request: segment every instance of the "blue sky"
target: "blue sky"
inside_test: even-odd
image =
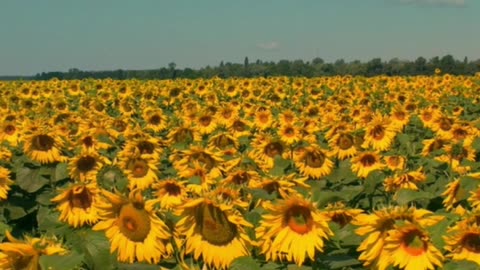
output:
[[[318,56],[329,62],[342,58],[348,61],[357,59],[365,61],[378,56],[387,61],[394,57],[411,60],[421,56],[428,58],[450,54],[460,59],[466,56],[473,60],[480,58],[480,1],[476,0],[238,0],[136,0],[87,0],[77,1],[55,0],[1,0],[0,5],[0,75],[33,75],[40,72],[55,71],[67,71],[70,67],[83,70],[146,69],[165,67],[171,62],[175,62],[179,68],[218,65],[220,61],[242,63],[246,55],[252,61],[258,59],[271,61],[301,59],[308,61]]]

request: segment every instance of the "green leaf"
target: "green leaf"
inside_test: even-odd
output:
[[[60,270],[67,269],[73,269],[81,264],[84,258],[84,255],[79,253],[75,251],[73,251],[68,254],[63,256],[58,255],[54,255],[50,256],[44,255],[40,256],[39,263],[42,269]]]
[[[269,174],[273,176],[281,176],[285,175],[285,171],[291,164],[291,160],[284,159],[284,158],[278,155],[274,157],[274,167],[270,170]]]
[[[68,164],[66,163],[58,163],[55,168],[55,169],[52,181],[56,182],[69,178],[68,168]]]
[[[244,256],[242,257],[236,258],[231,264],[229,268],[229,269],[234,270],[243,270],[247,269],[252,270],[259,270],[261,269],[258,263],[250,256]]]
[[[9,225],[2,222],[0,222],[0,241],[2,241],[5,237],[5,232],[7,231],[11,231],[11,227]]]
[[[86,260],[86,262],[90,269],[98,269],[100,270],[115,269],[117,263],[116,254],[110,254],[110,244],[103,232],[88,231],[88,232],[84,234],[83,240],[85,244],[84,245],[84,249]]]
[[[67,231],[69,230],[68,225],[65,224],[60,221],[59,220],[59,213],[56,211],[52,210],[47,207],[40,207],[37,213],[37,217],[38,229],[43,232],[46,232],[51,233],[57,235],[61,235]]]
[[[442,269],[445,270],[460,270],[458,269],[465,270],[478,270],[478,266],[476,263],[464,260],[462,261],[451,261],[444,264]]]
[[[39,169],[31,169],[27,167],[22,167],[17,173],[16,181],[19,187],[26,191],[30,193],[33,193],[37,191],[41,188],[49,183],[49,180],[42,175],[41,174],[41,170]]]
[[[201,185],[202,183],[202,178],[199,176],[194,176],[190,178],[189,177],[188,183],[190,184]]]
[[[422,199],[430,199],[434,197],[431,193],[423,191],[418,191],[406,189],[400,189],[396,194],[396,199],[397,203],[401,205],[405,205],[409,203],[410,202]]]
[[[24,209],[24,208],[17,206],[9,205],[5,207],[6,213],[6,217],[7,215],[10,220],[16,220],[21,218],[27,215],[27,213]]]
[[[356,259],[355,257],[345,254],[340,254],[336,255],[330,254],[328,255],[323,255],[319,256],[319,260],[324,264],[328,265],[330,270],[331,269],[344,269],[347,267],[349,267],[362,264],[361,263],[361,262]]]

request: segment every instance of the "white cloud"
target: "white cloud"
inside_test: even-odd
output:
[[[464,7],[466,3],[465,0],[394,0],[400,3],[406,4],[410,4],[428,6],[449,6],[460,7]]]
[[[279,46],[278,42],[272,41],[270,42],[263,43],[259,43],[258,42],[257,47],[265,50],[272,50],[278,48]]]

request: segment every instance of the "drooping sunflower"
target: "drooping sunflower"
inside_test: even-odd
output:
[[[334,165],[332,161],[328,158],[328,154],[327,150],[323,149],[317,144],[314,144],[296,149],[293,153],[293,158],[295,165],[303,176],[309,177],[314,179],[318,179],[326,175],[330,174]]]
[[[7,199],[8,195],[8,191],[10,190],[10,184],[11,186],[14,182],[10,179],[9,173],[10,175],[10,171],[9,170],[5,168],[0,166],[0,201],[3,200]]]
[[[244,136],[248,136],[251,134],[250,130],[250,126],[251,124],[245,119],[239,118],[241,117],[237,117],[231,121],[228,125],[228,129],[231,134],[235,137],[238,138]]]
[[[445,197],[443,201],[443,205],[447,211],[448,211],[452,210],[455,205],[459,202],[460,193],[460,180],[461,179],[457,178],[447,184],[445,190],[441,195]]]
[[[146,133],[142,132],[136,133],[130,131],[127,137],[128,141],[123,148],[118,154],[119,157],[134,155],[138,155],[143,158],[148,159],[159,160],[161,155],[163,151],[163,144],[161,140]]]
[[[57,205],[57,209],[60,213],[59,220],[66,223],[75,228],[81,227],[85,225],[94,225],[99,219],[97,204],[99,200],[98,195],[99,191],[96,183],[92,182],[93,183],[80,183],[74,184],[64,190],[58,195],[50,200]]]
[[[238,140],[232,135],[228,132],[219,132],[218,134],[212,135],[210,136],[209,141],[209,147],[218,149],[222,152],[224,156],[232,156],[236,153],[239,146]]]
[[[41,237],[41,238],[25,236],[23,241],[15,238],[7,231],[5,235],[9,242],[0,243],[0,269],[10,269],[14,270],[19,269],[36,270],[40,270],[39,260],[41,255],[65,255],[68,251],[54,238]]]
[[[173,251],[172,248],[168,242],[171,236],[168,228],[162,220],[157,215],[154,210],[155,200],[144,201],[143,197],[139,190],[132,190],[127,198],[102,189],[103,200],[98,203],[99,214],[102,219],[92,229],[96,231],[104,231],[111,244],[110,249],[112,253],[117,251],[117,257],[120,262],[125,262],[132,263],[136,261],[156,264],[162,259],[170,256]]]
[[[155,184],[151,187],[156,191],[154,193],[159,203],[161,208],[168,210],[175,209],[186,201],[187,197],[186,181],[181,181],[174,179],[165,179]]]
[[[460,144],[456,144],[452,145],[447,145],[443,148],[447,153],[437,157],[435,157],[435,160],[441,162],[446,163],[450,165],[452,170],[460,174],[464,174],[468,173],[471,169],[471,167],[463,164],[462,161],[467,160],[473,162],[475,161],[476,155],[475,149],[471,146]]]
[[[354,157],[353,157],[351,161],[352,163],[351,168],[354,173],[361,178],[366,178],[369,174],[371,172],[375,170],[379,170],[384,168],[385,166],[381,161],[381,157],[378,153],[374,152],[363,152],[358,154]]]
[[[313,202],[303,197],[297,193],[292,193],[284,199],[273,203],[268,201],[264,202],[263,206],[268,213],[263,215],[259,226],[255,230],[261,253],[265,254],[267,261],[285,260],[293,262],[300,266],[304,263],[305,259],[314,260],[314,256],[315,252],[323,252],[324,242],[333,234],[328,225],[329,217],[320,212]]]
[[[385,191],[390,192],[396,192],[402,189],[418,190],[417,184],[426,181],[426,175],[422,171],[421,167],[414,171],[410,171],[398,173],[391,177],[387,177],[384,181],[384,185]]]
[[[246,228],[250,228],[254,226],[247,222],[243,217],[239,210],[232,201],[226,200],[221,196],[214,196],[210,193],[206,193],[203,197],[191,200],[180,207],[178,213],[182,218],[176,225],[177,232],[185,238],[185,254],[192,254],[195,260],[202,259],[207,265],[216,269],[228,269],[232,261],[239,257],[250,255],[250,248],[252,242],[246,232]]]
[[[58,162],[64,162],[67,158],[63,156],[61,151],[63,144],[62,140],[56,135],[54,131],[49,131],[45,128],[41,128],[41,129],[24,136],[24,153],[30,158],[35,161],[42,163],[42,164]]]
[[[442,262],[444,258],[440,250],[437,249],[432,243],[429,236],[425,230],[416,225],[407,222],[407,224],[389,231],[388,235],[385,240],[384,250],[390,254],[392,265],[407,270],[424,270],[429,269],[433,270],[437,267],[442,267]]]

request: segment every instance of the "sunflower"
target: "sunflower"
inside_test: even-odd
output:
[[[470,146],[478,135],[474,127],[468,124],[464,125],[458,124],[454,124],[451,129],[450,131],[451,135],[450,136],[454,144],[462,143],[465,145]]]
[[[146,108],[143,112],[143,118],[145,122],[145,129],[153,131],[155,133],[163,131],[167,126],[167,118],[164,114],[162,110],[159,108]]]
[[[412,171],[397,173],[392,177],[387,177],[384,181],[384,185],[385,191],[390,192],[396,192],[402,189],[418,190],[417,184],[426,181],[426,175],[422,172],[422,168],[420,168],[415,171]]]
[[[475,263],[480,265],[480,227],[478,222],[468,222],[468,219],[464,219],[456,224],[456,225],[448,229],[447,235],[443,237],[445,241],[445,248],[448,252],[447,257],[451,258],[452,260],[457,261],[467,260]],[[478,217],[474,218],[477,219]]]
[[[279,123],[281,126],[286,125],[294,125],[298,120],[298,118],[295,112],[289,109],[285,110],[279,115]]]
[[[301,134],[301,130],[297,127],[290,124],[286,124],[282,126],[277,130],[278,137],[279,136],[281,141],[285,143],[287,145],[291,145],[301,140],[302,138]]]
[[[250,188],[254,185],[260,181],[260,176],[257,171],[253,170],[246,169],[238,167],[236,167],[228,171],[227,177],[221,182],[224,184],[232,185],[240,187],[242,186],[246,186]]]
[[[0,168],[0,200],[4,200],[7,199],[8,195],[8,191],[10,190],[10,185],[12,185],[14,183],[10,178],[9,176],[10,172],[8,169],[1,167]]]
[[[24,136],[24,152],[29,158],[42,164],[58,162],[63,162],[67,160],[66,156],[62,156],[61,149],[63,144],[59,137],[55,133],[54,131],[47,131],[46,128],[42,128],[30,134]]]
[[[407,270],[416,270],[435,269],[435,266],[442,267],[443,256],[440,250],[439,250],[431,243],[429,235],[421,228],[416,225],[407,222],[406,225],[391,230],[385,240],[384,250],[390,254],[391,262],[394,266]]]
[[[422,109],[419,116],[424,126],[428,128],[432,129],[434,125],[436,120],[441,116],[441,112],[438,109],[430,107],[429,107]]]
[[[249,157],[255,160],[255,161],[260,167],[264,171],[268,171],[274,167],[274,161],[277,156],[279,156],[285,159],[290,159],[290,151],[287,150],[285,145],[282,141],[275,137],[265,133],[257,133],[256,137],[250,142],[254,149],[249,153]]]
[[[15,121],[4,121],[0,127],[0,143],[4,142],[8,142],[11,146],[16,147],[18,144],[20,140],[20,133],[19,128]]]
[[[297,149],[293,152],[293,158],[295,165],[303,176],[309,177],[314,179],[318,179],[331,173],[334,163],[328,158],[327,151],[323,149],[318,145],[312,143],[312,145],[304,147]]]
[[[203,110],[205,111],[200,112],[196,117],[194,124],[199,132],[202,134],[210,134],[217,128],[218,124],[215,113],[211,112],[207,110]]]
[[[168,140],[167,141],[168,145],[182,144],[187,145],[191,144],[195,142],[201,141],[201,135],[196,128],[190,127],[189,125],[183,124],[170,130],[170,131],[167,136]]]
[[[459,144],[453,145],[446,145],[444,148],[447,153],[437,157],[435,157],[435,160],[440,162],[449,164],[454,172],[461,174],[466,174],[471,170],[471,166],[466,166],[462,164],[462,161],[467,160],[475,163],[476,154],[475,149],[471,146]]]
[[[232,156],[236,153],[239,146],[238,140],[228,132],[220,132],[220,133],[210,136],[209,140],[209,144],[208,144],[210,148],[215,148],[219,150],[223,153],[224,156]]]
[[[357,154],[357,148],[355,144],[355,137],[351,134],[347,132],[339,132],[331,137],[328,143],[331,149],[330,154],[331,156],[335,156],[339,159],[342,160],[353,157]]]
[[[390,117],[391,122],[394,129],[399,131],[403,130],[404,126],[408,124],[411,116],[404,108],[404,107],[399,104],[397,104],[392,110]]]
[[[446,189],[445,190],[441,195],[445,197],[443,201],[443,205],[447,211],[449,211],[453,209],[454,205],[456,205],[459,201],[462,194],[458,191],[461,191],[460,186],[460,179],[459,178],[455,179],[446,185]]]
[[[168,242],[171,236],[168,228],[162,220],[157,215],[154,211],[155,200],[144,201],[142,194],[137,190],[132,190],[127,198],[102,189],[103,200],[98,203],[99,213],[102,219],[92,229],[96,231],[106,231],[106,235],[111,244],[110,250],[112,253],[117,251],[117,257],[120,262],[125,262],[132,263],[136,260],[139,262],[147,262],[156,264],[162,259],[170,256],[172,249]]]
[[[258,110],[255,114],[254,122],[256,127],[260,130],[265,130],[268,128],[272,127],[275,122],[271,111],[269,110]]]
[[[435,133],[437,137],[442,139],[449,140],[453,137],[451,131],[453,126],[456,122],[456,119],[446,116],[441,116],[436,119],[435,119],[433,124],[431,128]]]
[[[370,146],[375,150],[383,151],[389,149],[396,135],[396,126],[393,126],[388,118],[381,115],[376,115],[372,120],[365,129],[365,133],[364,142],[362,145],[363,148],[367,148]]]
[[[329,203],[326,207],[325,210],[325,214],[328,216],[331,221],[336,223],[341,227],[343,227],[350,223],[354,218],[356,216],[364,212],[364,210],[360,209],[350,209],[342,202],[337,202],[333,203]]]
[[[352,158],[351,162],[352,162],[351,168],[353,172],[357,174],[358,177],[362,178],[366,178],[369,174],[371,172],[375,170],[379,170],[384,168],[385,164],[381,163],[381,158],[379,154],[375,152],[363,152]]]
[[[68,164],[69,170],[69,174],[72,179],[78,181],[82,181],[86,182],[95,181],[98,172],[102,167],[103,165],[112,163],[106,158],[102,156],[96,152],[92,151],[84,151],[79,154],[71,159]]]
[[[119,152],[118,156],[128,156],[134,154],[136,154],[143,158],[148,159],[152,159],[158,161],[163,151],[163,144],[161,140],[146,133],[142,132],[135,133],[130,131],[128,136],[127,134],[127,138],[128,142],[125,145],[123,149]]]
[[[424,146],[423,147],[422,152],[422,156],[426,157],[430,155],[435,151],[445,150],[445,146],[446,146],[448,142],[447,141],[440,138],[435,138],[431,139],[426,139],[422,142]]]
[[[391,254],[385,249],[386,239],[397,221],[409,222],[419,226],[419,228],[424,228],[432,226],[443,220],[443,216],[434,216],[432,212],[424,209],[418,209],[414,207],[392,206],[376,210],[370,214],[359,214],[355,216],[351,223],[359,228],[355,230],[355,234],[366,237],[357,249],[361,253],[359,259],[365,267],[377,269],[386,269],[392,262]]]
[[[250,134],[250,123],[245,119],[239,118],[241,117],[235,117],[228,125],[228,129],[231,134],[235,137],[238,138],[244,136],[249,136]]]
[[[187,198],[186,181],[179,181],[175,179],[165,179],[152,185],[152,187],[155,191],[154,193],[162,209],[170,210],[175,208],[181,205],[185,202]]]
[[[99,219],[97,206],[98,200],[98,189],[95,183],[80,183],[74,184],[64,190],[58,195],[50,200],[57,205],[57,209],[60,213],[59,220],[66,223],[75,228],[81,227],[87,224],[92,225],[96,223]]]
[[[173,165],[176,170],[180,172],[189,168],[195,168],[194,162],[196,162],[205,168],[208,172],[208,176],[212,178],[216,178],[222,175],[223,168],[222,163],[223,163],[223,159],[218,152],[213,148],[204,148],[199,146],[191,145],[188,150],[175,151],[169,158]]]
[[[0,269],[19,269],[38,270],[40,269],[39,260],[41,255],[63,255],[67,253],[67,250],[62,247],[61,244],[57,243],[57,239],[44,237],[40,238],[25,236],[25,239],[22,241],[13,237],[8,230],[5,235],[9,242],[0,243]]]
[[[217,177],[212,177],[211,170],[207,169],[206,165],[195,160],[188,166],[186,166],[179,170],[177,173],[180,178],[190,180],[190,184],[187,184],[187,192],[189,192],[200,195],[206,191],[210,190],[213,185],[218,181]]]
[[[143,190],[150,188],[153,183],[158,179],[157,173],[158,173],[157,161],[151,158],[142,157],[137,153],[133,153],[135,154],[120,156],[119,159],[119,165],[123,170],[127,176],[128,180],[129,189],[132,190],[137,188]]]
[[[405,167],[406,158],[404,156],[398,155],[393,155],[389,156],[384,156],[384,160],[388,169],[392,170],[393,171],[400,171],[404,169]]]
[[[319,211],[315,204],[297,193],[292,193],[284,199],[272,203],[267,201],[262,204],[267,213],[263,215],[259,226],[255,231],[261,253],[265,255],[267,261],[283,260],[292,261],[298,265],[302,265],[307,257],[313,261],[315,252],[323,252],[324,246],[324,241],[329,239],[333,234],[328,225],[329,218],[324,214]]]
[[[185,239],[185,255],[192,254],[195,260],[202,258],[206,265],[216,269],[228,269],[232,261],[239,257],[250,255],[250,247],[252,242],[246,232],[245,228],[251,228],[254,226],[247,222],[233,202],[235,201],[226,200],[221,196],[215,196],[210,193],[206,193],[203,197],[192,200],[179,207],[178,213],[182,218],[176,225],[177,230]]]
[[[84,131],[80,131],[74,139],[74,146],[72,146],[82,152],[97,152],[100,150],[106,150],[112,147],[113,146],[109,144],[100,140],[93,132]]]
[[[229,126],[231,122],[239,116],[239,113],[237,109],[230,103],[224,103],[219,109],[216,114],[216,118],[218,123],[221,125],[225,126]]]

